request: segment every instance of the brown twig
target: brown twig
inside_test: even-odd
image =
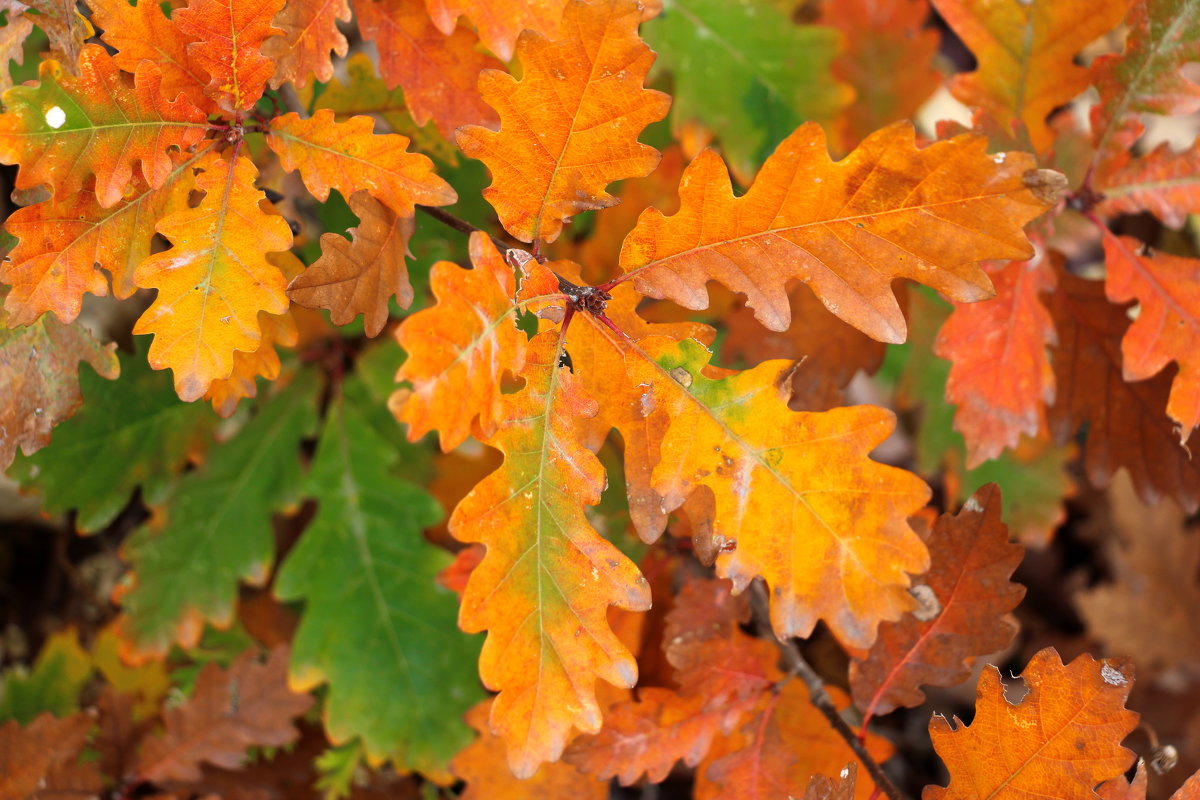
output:
[[[781,640],[775,636],[769,620],[767,592],[761,582],[757,581],[751,585],[753,613],[758,627],[774,640],[780,650],[789,673],[798,676],[806,685],[812,703],[826,718],[831,726],[855,753],[876,785],[889,800],[907,800],[882,769],[880,765],[869,753],[864,743],[841,715],[827,691],[823,680],[804,658],[794,640]]]
[[[415,205],[418,210],[453,229],[469,236],[476,232],[488,233],[482,229],[440,208],[421,205]],[[513,246],[502,241],[489,233],[489,237],[497,249],[503,253]]]

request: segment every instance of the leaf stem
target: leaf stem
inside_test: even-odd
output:
[[[857,756],[876,785],[889,800],[906,800],[905,796],[895,785],[868,751],[865,744],[843,718],[825,688],[824,681],[804,658],[793,639],[781,640],[775,635],[769,619],[769,603],[766,590],[762,582],[757,580],[751,585],[752,605],[757,626],[773,639],[779,648],[789,673],[800,677],[808,689],[811,701]]]

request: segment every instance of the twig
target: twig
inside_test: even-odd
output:
[[[865,744],[842,717],[825,688],[824,681],[803,657],[796,643],[792,639],[782,640],[775,636],[769,620],[767,592],[761,582],[756,581],[751,587],[755,620],[759,627],[770,635],[779,648],[790,673],[800,677],[808,689],[812,703],[827,719],[829,723],[855,753],[876,785],[889,800],[907,800],[867,750]]]
[[[421,205],[415,205],[418,210],[452,228],[469,236],[476,232],[488,233],[464,220],[439,208]],[[513,246],[488,234],[495,247],[503,253]]]

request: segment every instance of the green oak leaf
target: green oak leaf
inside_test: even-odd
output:
[[[121,378],[111,382],[90,371],[80,371],[80,386],[83,402],[80,411],[57,427],[50,445],[28,458],[19,458],[11,473],[25,488],[39,489],[44,496],[43,509],[54,514],[76,509],[78,531],[91,533],[109,524],[127,503],[134,490],[141,485],[145,501],[152,506],[161,502],[179,470],[193,453],[205,446],[217,419],[206,404],[180,402],[167,372],[150,370],[142,348],[136,354],[121,357]]]
[[[298,499],[303,483],[298,446],[316,430],[317,376],[308,371],[299,373],[291,384],[258,406],[258,412],[234,438],[213,448],[205,465],[181,478],[171,493],[161,517],[134,532],[122,550],[135,578],[123,597],[124,617],[121,623],[123,634],[142,652],[164,654],[174,640],[186,647],[194,645],[205,620],[224,626],[232,621],[240,581],[265,582],[275,554],[271,514]]]
[[[291,674],[294,687],[305,688],[329,682],[325,727],[334,742],[360,737],[369,758],[391,758],[399,768],[438,773],[472,737],[461,716],[484,695],[475,670],[481,640],[457,630],[457,597],[436,583],[436,574],[450,562],[450,555],[428,544],[421,531],[439,520],[442,513],[433,498],[420,489],[391,475],[397,450],[374,429],[353,398],[358,394],[351,380],[346,397],[331,403],[307,488],[318,501],[318,514],[280,570],[275,586],[275,594],[284,601],[304,600],[306,605],[293,645]]]
[[[49,712],[61,718],[78,711],[79,695],[93,672],[93,661],[80,645],[77,634],[72,628],[52,636],[46,641],[31,670],[27,672],[21,667],[14,667],[0,676],[0,723],[15,719],[20,725],[26,725],[42,712]]]
[[[662,15],[642,26],[643,37],[659,55],[659,66],[672,72],[675,82],[672,122],[677,133],[688,122],[698,121],[716,135],[736,176],[746,183],[773,148],[803,121],[827,122],[854,97],[851,88],[835,80],[830,67],[842,46],[842,33],[830,27],[794,24],[771,0],[664,0]]]

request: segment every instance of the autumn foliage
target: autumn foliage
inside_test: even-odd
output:
[[[5,197],[0,282],[0,471],[0,520],[0,798],[366,797],[585,800],[632,796],[701,799],[1200,798],[1200,538],[1190,517],[1200,509],[1200,243],[1199,0],[0,0],[0,177]]]

